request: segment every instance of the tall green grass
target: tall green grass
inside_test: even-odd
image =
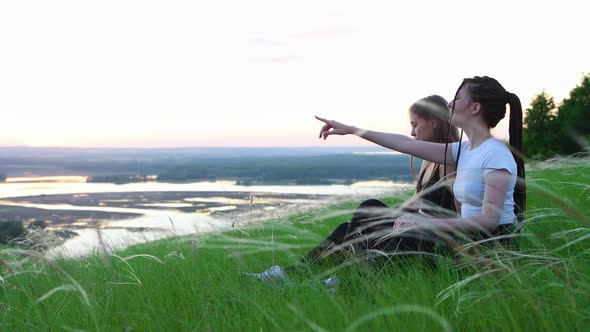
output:
[[[516,239],[517,247],[482,248],[458,260],[439,258],[435,269],[415,258],[384,265],[371,265],[362,263],[317,266],[310,277],[293,277],[291,284],[264,285],[255,279],[240,279],[242,272],[259,272],[273,265],[289,266],[325,237],[339,223],[347,221],[358,202],[345,203],[223,233],[170,239],[132,247],[119,252],[76,259],[49,261],[36,252],[1,250],[0,313],[0,330],[119,330],[150,331],[173,330],[308,330],[321,331],[362,330],[482,330],[533,331],[590,330],[590,166],[555,160],[549,164],[538,164],[528,179],[528,211],[525,225]],[[342,280],[335,292],[328,292],[320,280],[335,274]],[[387,198],[389,204],[400,203],[406,195]]]

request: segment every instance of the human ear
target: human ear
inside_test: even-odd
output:
[[[471,110],[472,115],[474,115],[480,112],[481,108],[481,104],[476,102],[472,103],[472,112]]]

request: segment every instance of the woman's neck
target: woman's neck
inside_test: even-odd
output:
[[[489,129],[481,126],[475,126],[471,128],[466,128],[464,131],[468,138],[470,143],[470,148],[473,149],[479,146],[480,145],[492,136]]]

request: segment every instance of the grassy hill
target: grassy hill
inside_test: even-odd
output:
[[[590,330],[590,167],[583,163],[558,161],[539,165],[528,176],[528,211],[525,226],[516,241],[518,249],[483,249],[459,260],[439,259],[435,270],[415,259],[385,266],[370,266],[366,264],[330,265],[318,267],[310,278],[295,278],[290,285],[266,286],[255,280],[243,280],[238,276],[244,272],[259,272],[275,264],[287,267],[327,235],[334,226],[349,219],[358,202],[332,206],[226,233],[170,239],[133,247],[113,254],[50,262],[34,252],[1,251],[0,330],[101,330],[151,331],[174,330],[312,330],[316,331],[389,330],[419,331],[430,330],[501,330],[505,331]],[[337,275],[342,282],[332,294],[319,281],[330,275]],[[386,199],[390,204],[402,201],[408,194],[403,197],[390,197]]]

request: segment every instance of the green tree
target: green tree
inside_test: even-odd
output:
[[[581,151],[588,148],[588,141],[590,137],[590,102],[590,75],[585,75],[582,80],[581,84],[575,87],[570,93],[568,98],[564,99],[558,111],[558,116],[560,124],[560,141],[561,153],[570,154]]]
[[[559,125],[557,116],[555,114],[555,103],[553,98],[543,91],[534,98],[530,107],[526,111],[524,122],[523,145],[527,156],[534,158],[546,158],[559,152],[560,150],[558,143],[555,138],[559,132]]]

